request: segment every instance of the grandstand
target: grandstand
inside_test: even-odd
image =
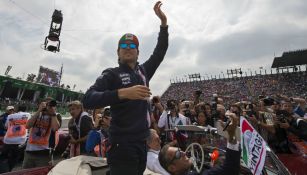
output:
[[[190,81],[178,81],[172,82],[168,88],[161,97],[162,102],[165,103],[168,99],[185,100],[193,100],[193,92],[196,90],[200,90],[203,92],[202,97],[205,101],[210,102],[212,98],[212,94],[217,94],[224,99],[225,102],[229,104],[238,100],[256,100],[260,94],[261,95],[270,96],[276,94],[284,94],[289,96],[302,97],[307,98],[307,50],[298,50],[300,51],[287,52],[283,53],[282,57],[275,57],[271,71],[263,71],[247,74],[241,73],[240,76],[222,77],[211,77],[206,80],[198,79]],[[273,69],[277,69],[274,74]]]
[[[51,97],[57,100],[60,105],[73,100],[82,99],[83,93],[71,91],[70,89],[66,89],[61,87],[55,87],[47,85],[42,83],[38,83],[29,81],[25,81],[20,79],[11,78],[10,76],[4,76],[0,75],[0,110],[2,110],[9,104],[13,104],[24,103],[28,105],[29,109],[32,109],[36,107],[36,102],[43,98],[47,97]]]

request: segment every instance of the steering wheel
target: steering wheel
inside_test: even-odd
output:
[[[186,148],[185,152],[187,156],[189,156],[190,160],[192,160],[193,165],[198,174],[199,173],[200,173],[203,167],[204,161],[204,151],[202,147],[199,143],[192,143]]]

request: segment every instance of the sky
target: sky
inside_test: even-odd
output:
[[[142,63],[147,60],[152,53],[157,41],[160,21],[153,11],[153,7],[156,1],[150,0],[45,0],[0,0],[0,74],[3,75],[8,65],[12,66],[9,76],[26,78],[28,73],[33,73],[37,75],[40,65],[59,71],[63,63],[63,72],[62,83],[72,86],[76,84],[75,90],[85,92],[94,82],[104,69],[117,66],[117,44],[120,37],[125,33],[133,33],[138,37],[140,44],[139,48],[140,52],[138,61]],[[271,67],[274,56],[281,56],[284,51],[307,49],[307,6],[304,0],[185,0],[163,0],[162,9],[168,18],[169,32],[169,47],[164,60],[156,72],[150,83],[150,89],[154,95],[161,95],[170,86],[170,79],[184,78],[189,74],[199,73],[204,77],[225,73],[229,69],[241,68],[243,71],[258,70],[260,66],[267,70]],[[54,53],[43,50],[42,45],[46,36],[48,35],[51,18],[54,9],[62,10],[63,16],[63,23],[62,27],[60,52]]]

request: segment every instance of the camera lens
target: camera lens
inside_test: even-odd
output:
[[[188,108],[189,108],[189,104],[187,103],[185,103],[185,107]]]
[[[174,100],[168,100],[167,103],[167,108],[170,109],[175,109],[176,104]]]
[[[50,103],[49,101],[47,105],[51,107],[55,107],[57,104],[57,102],[55,100],[51,100]]]

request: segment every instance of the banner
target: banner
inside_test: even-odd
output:
[[[245,164],[251,171],[254,175],[260,175],[262,171],[265,162],[266,154],[266,143],[262,137],[260,135],[244,117],[240,117],[241,135],[241,141],[242,157],[243,161]]]

